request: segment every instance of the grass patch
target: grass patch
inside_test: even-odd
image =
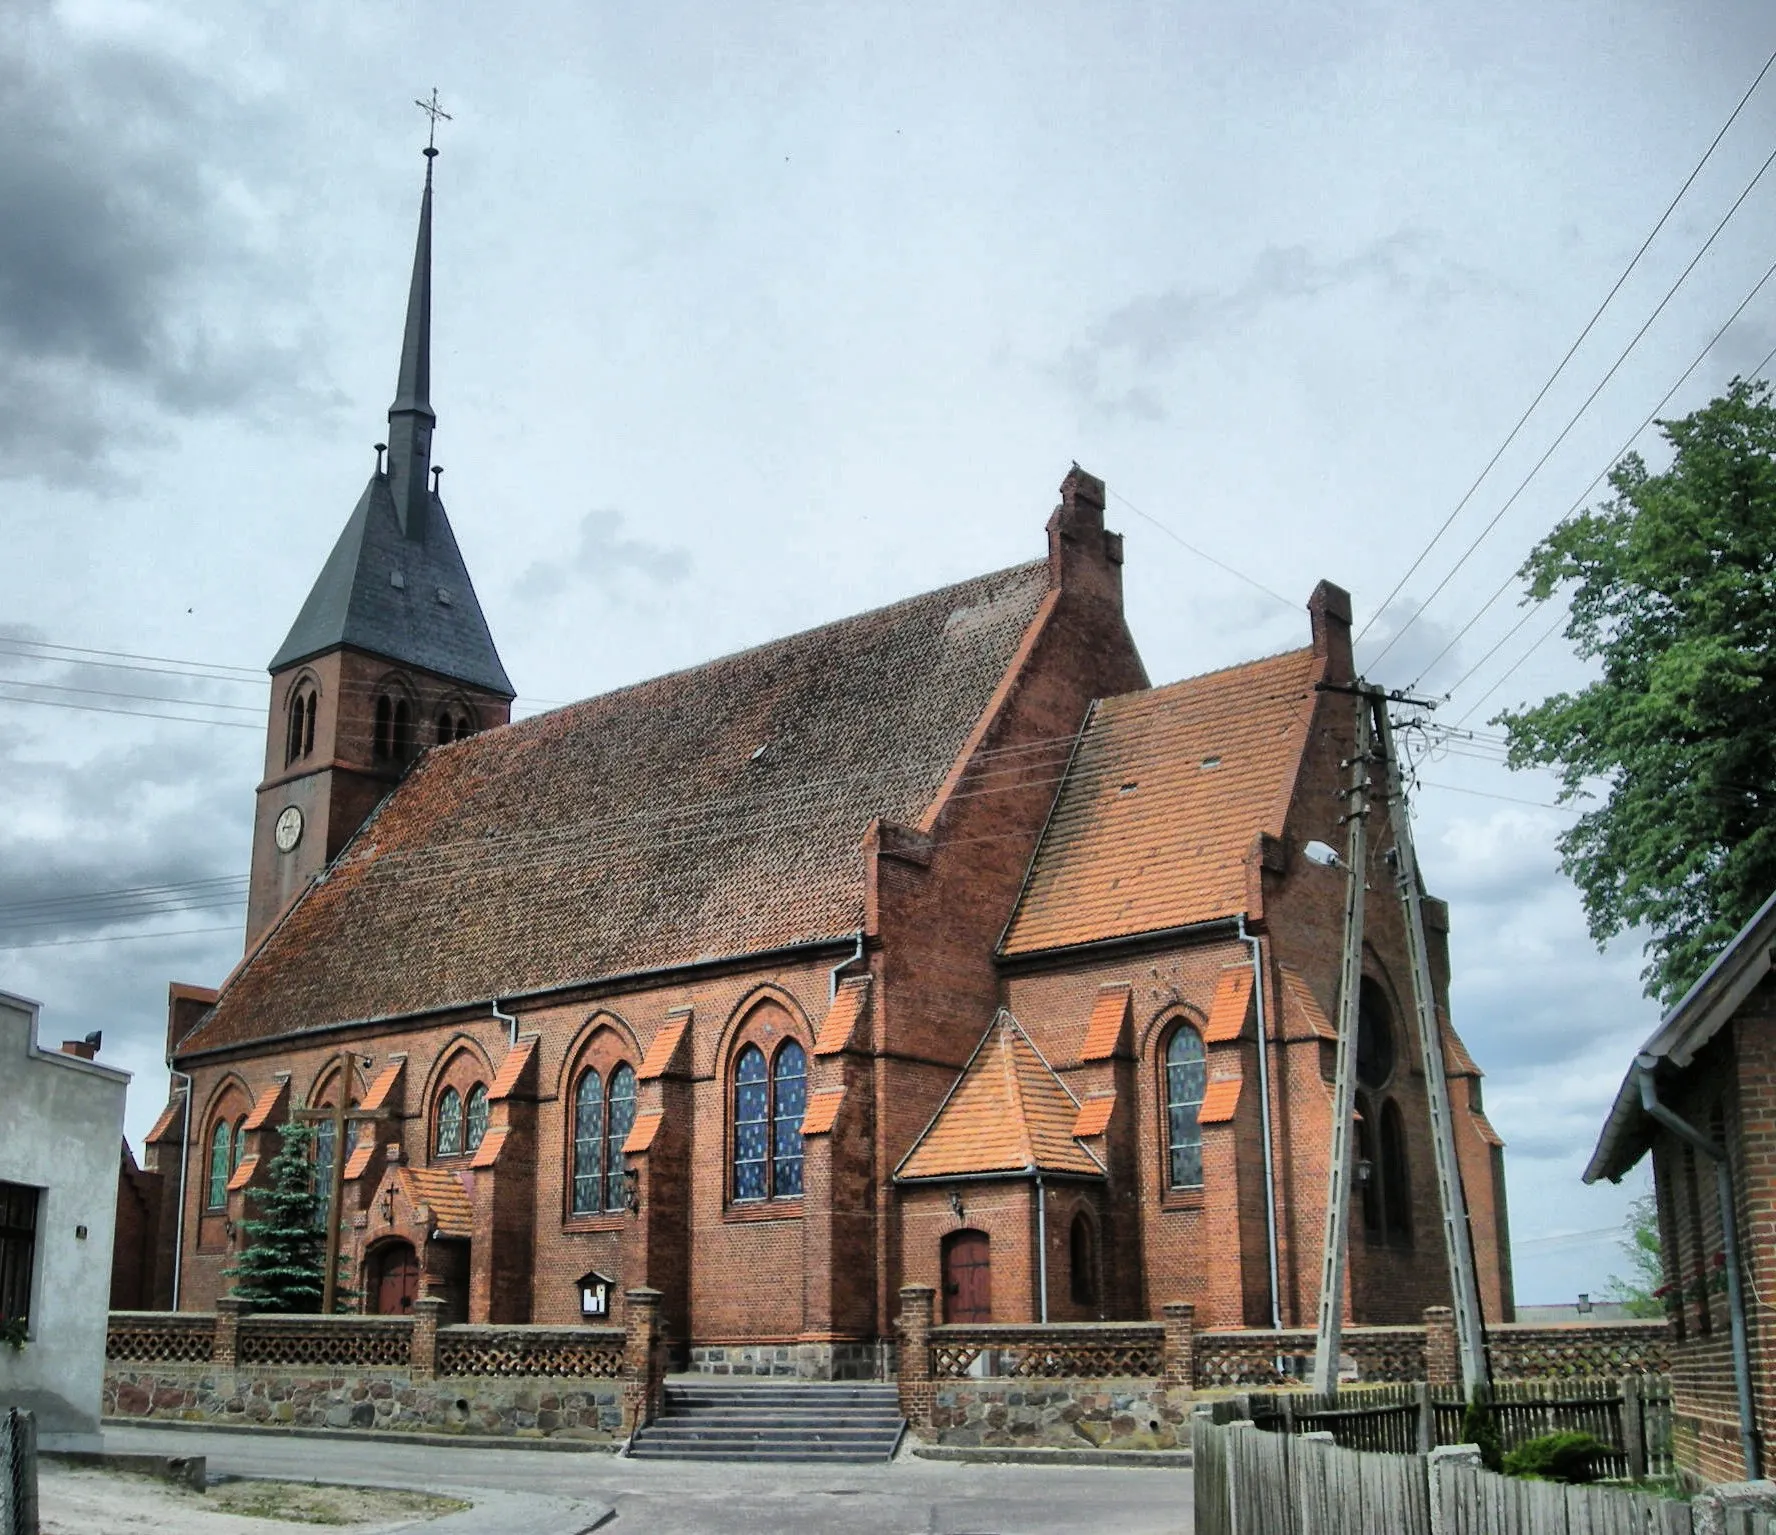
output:
[[[272,1519],[317,1525],[348,1526],[416,1516],[432,1518],[470,1508],[469,1502],[450,1497],[397,1489],[247,1480],[219,1483],[201,1498],[214,1511],[250,1518]]]

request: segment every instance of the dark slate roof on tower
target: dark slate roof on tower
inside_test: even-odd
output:
[[[406,1016],[656,968],[852,936],[865,924],[866,862],[860,845],[873,817],[913,824],[935,799],[1043,612],[1051,589],[1048,562],[1040,561],[969,581],[428,751],[330,867],[229,980],[211,1014],[182,1041],[181,1053],[345,1022]]]
[[[499,657],[439,496],[431,496],[424,541],[407,537],[400,528],[387,476],[375,473],[370,480],[289,633],[268,667],[274,673],[343,644],[511,697],[514,692]]]

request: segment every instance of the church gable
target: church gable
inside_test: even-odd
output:
[[[226,987],[210,1017],[185,1043],[191,1051],[337,1022],[386,1018],[531,993],[603,977],[846,937],[865,925],[865,866],[859,843],[873,818],[915,823],[941,788],[1050,591],[1047,562],[1036,562],[958,585],[512,725],[427,754]]]

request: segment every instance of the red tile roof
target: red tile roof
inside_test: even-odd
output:
[[[1072,1132],[1076,1139],[1085,1139],[1104,1133],[1113,1115],[1116,1103],[1116,1094],[1089,1097],[1081,1104]]]
[[[388,1062],[379,1073],[372,1084],[362,1106],[366,1110],[376,1112],[400,1105],[391,1103],[392,1095],[403,1074],[405,1067],[405,1056]]]
[[[1243,1033],[1252,995],[1253,976],[1250,967],[1242,965],[1224,969],[1219,977],[1211,1003],[1207,1022],[1203,1032],[1205,1043],[1218,1043],[1236,1040]]]
[[[366,1135],[353,1148],[341,1176],[346,1181],[351,1181],[363,1176],[368,1169],[376,1147],[374,1136]]]
[[[845,1096],[845,1089],[813,1094],[808,1101],[802,1124],[802,1134],[806,1136],[831,1133]]]
[[[1072,1135],[1080,1107],[1009,1012],[1001,1011],[936,1115],[896,1173],[906,1179],[1001,1171],[1060,1171],[1102,1175],[1103,1167]]]
[[[1280,967],[1284,1010],[1284,1038],[1319,1037],[1336,1043],[1337,1030],[1303,977],[1286,965]]]
[[[816,1056],[832,1055],[843,1051],[851,1041],[868,999],[871,979],[868,975],[848,978],[838,987],[827,1015],[820,1028],[815,1048]]]
[[[1235,1114],[1242,1086],[1242,1079],[1236,1077],[1208,1083],[1198,1114],[1198,1121],[1202,1124],[1216,1124],[1231,1121]]]
[[[645,1053],[638,1075],[640,1080],[645,1081],[659,1079],[668,1071],[691,1022],[691,1015],[687,1012],[669,1015]]]
[[[1314,684],[1323,662],[1304,649],[1100,703],[1084,731],[1003,946],[1010,955],[1183,926],[1248,910],[1248,863],[1261,832],[1280,836],[1315,704]]]
[[[144,1146],[157,1143],[164,1139],[170,1138],[170,1133],[180,1120],[183,1107],[183,1096],[173,1099],[163,1110],[145,1137]]]
[[[1503,1148],[1505,1144],[1484,1113],[1471,1109],[1470,1114],[1483,1141],[1491,1146]]]
[[[865,867],[858,845],[872,818],[916,824],[941,787],[1050,592],[1047,560],[983,577],[428,751],[227,985],[209,1016],[182,1043],[186,1052],[343,1022],[404,1016],[628,972],[854,934],[864,923]]]
[[[471,1160],[471,1167],[478,1170],[494,1167],[506,1141],[510,1128],[504,1124],[487,1128]]]
[[[258,1130],[265,1128],[287,1092],[288,1080],[275,1082],[260,1093],[245,1123],[245,1129]]]
[[[399,1173],[405,1196],[411,1206],[426,1205],[431,1209],[434,1226],[449,1237],[470,1237],[473,1233],[473,1211],[471,1203],[458,1175],[450,1170],[402,1166]]]
[[[1124,1042],[1124,1027],[1130,1016],[1131,990],[1127,984],[1113,984],[1100,987],[1090,1018],[1080,1056],[1082,1063],[1111,1058]]]
[[[664,1118],[663,1113],[657,1111],[638,1115],[622,1148],[625,1154],[637,1154],[649,1151]]]
[[[1480,1076],[1484,1075],[1460,1038],[1447,1020],[1442,1018],[1440,1028],[1444,1057],[1446,1074],[1450,1076]]]
[[[539,1037],[533,1034],[521,1036],[508,1051],[489,1089],[489,1101],[498,1101],[508,1098],[517,1089],[520,1078],[536,1053]]]
[[[259,1158],[251,1154],[244,1157],[234,1170],[230,1177],[226,1186],[230,1192],[246,1188],[257,1169]],[[349,1170],[346,1176],[350,1176]]]

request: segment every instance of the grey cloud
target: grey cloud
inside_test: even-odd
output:
[[[593,509],[580,520],[575,546],[564,560],[534,562],[520,577],[515,587],[519,596],[543,601],[563,595],[578,579],[598,587],[610,595],[622,592],[630,576],[640,576],[659,586],[674,586],[688,575],[692,564],[688,552],[679,547],[656,544],[625,534],[623,515],[612,509]]]
[[[265,339],[293,322],[288,279],[274,284],[256,254],[242,197],[247,147],[264,143],[271,125],[261,110],[247,108],[219,85],[143,48],[89,41],[68,30],[45,0],[26,0],[0,14],[0,246],[0,476],[104,487],[123,483],[114,455],[159,435],[158,418],[254,409],[273,399],[312,406],[324,398],[309,385],[299,348]]]
[[[1464,652],[1463,644],[1449,645],[1456,631],[1453,624],[1428,616],[1413,620],[1420,601],[1404,591],[1375,618],[1362,642],[1355,647],[1355,661],[1359,671],[1390,686],[1422,685],[1431,691],[1461,675]]]
[[[1429,254],[1424,236],[1403,230],[1340,258],[1325,259],[1301,245],[1268,247],[1258,253],[1245,276],[1228,288],[1177,286],[1130,300],[1105,316],[1063,354],[1051,370],[1084,405],[1100,414],[1149,421],[1163,420],[1167,412],[1156,374],[1171,366],[1193,348],[1247,326],[1269,310],[1361,284],[1375,284],[1397,298],[1440,303],[1473,281],[1473,272]]]

